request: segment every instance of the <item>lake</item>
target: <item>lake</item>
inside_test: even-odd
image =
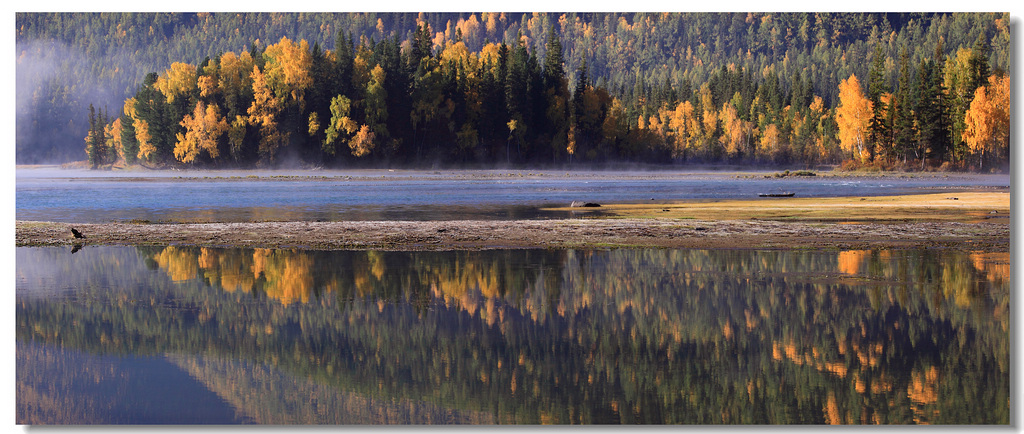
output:
[[[16,352],[17,424],[205,423],[322,424],[540,424],[825,424],[1009,424],[1010,254],[923,249],[838,251],[637,249],[404,252],[88,246],[73,252],[71,247],[16,247]]]
[[[756,198],[759,193],[792,192],[801,197],[873,196],[1002,187],[1010,186],[1009,175],[924,174],[911,176],[877,176],[764,178],[773,172],[732,173],[728,172],[610,171],[606,172],[524,171],[520,170],[432,171],[374,170],[259,172],[243,171],[134,171],[124,172],[41,169],[17,169],[16,174],[16,220],[98,223],[121,221],[180,222],[319,221],[362,220],[431,220],[555,218],[571,217],[569,213],[542,211],[546,207],[565,207],[574,201],[605,203]]]

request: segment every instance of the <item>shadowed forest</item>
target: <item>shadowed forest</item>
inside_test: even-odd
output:
[[[139,165],[158,168],[519,166],[542,167],[620,163],[662,164],[841,165],[848,168],[999,171],[1009,166],[1009,13],[570,13],[128,14],[20,13],[16,15],[18,50],[17,161],[22,164],[84,160],[93,168]]]

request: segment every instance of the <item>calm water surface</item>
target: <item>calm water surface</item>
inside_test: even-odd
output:
[[[740,175],[735,173],[641,172],[466,171],[399,171],[377,170],[282,172],[213,171],[207,172],[107,172],[41,169],[18,169],[16,173],[16,219],[91,223],[134,220],[157,222],[230,222],[298,220],[308,221],[565,218],[567,213],[544,212],[540,208],[568,206],[572,201],[616,203],[705,199],[756,198],[759,192],[792,192],[801,197],[861,196],[913,193],[1009,186],[1009,175],[927,175],[912,177],[809,177],[777,179],[764,179],[766,172]]]
[[[367,423],[682,423],[1009,424],[1009,254],[936,250],[790,251],[633,249],[428,252],[321,251],[166,247],[86,247],[72,254],[69,247],[16,247],[16,318],[17,422],[47,424],[189,423],[340,424]]]

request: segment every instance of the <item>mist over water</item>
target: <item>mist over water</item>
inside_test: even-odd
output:
[[[869,196],[1009,186],[1008,175],[948,175],[901,177],[845,177],[765,178],[765,172],[737,173],[657,171],[628,171],[584,172],[504,170],[425,171],[415,170],[197,171],[127,171],[121,172],[44,169],[22,169],[17,171],[16,212],[18,220],[93,223],[138,220],[161,222],[335,221],[346,220],[416,220],[565,218],[567,213],[542,212],[541,208],[565,207],[574,201],[605,203],[657,203],[661,201],[730,199],[756,199],[759,193],[792,192],[799,197]]]
[[[20,164],[60,163],[86,159],[84,139],[88,130],[88,105],[118,115],[128,93],[138,82],[131,62],[121,54],[104,54],[92,56],[88,53],[56,40],[43,39],[16,42],[16,161]],[[93,71],[96,65],[115,65],[116,77],[101,79],[85,71]]]

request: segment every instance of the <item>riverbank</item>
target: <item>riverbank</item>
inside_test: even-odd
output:
[[[1008,251],[1010,241],[1009,192],[960,193],[952,194],[894,196],[867,198],[788,199],[769,201],[726,201],[602,206],[598,212],[580,211],[580,218],[551,220],[469,221],[378,221],[143,224],[123,223],[78,224],[18,221],[16,225],[16,246],[89,245],[181,245],[216,247],[388,250],[469,250],[511,248],[604,248],[627,247],[691,248],[806,248],[810,249],[949,248],[965,250]],[[87,236],[78,240],[71,235],[72,226]]]

